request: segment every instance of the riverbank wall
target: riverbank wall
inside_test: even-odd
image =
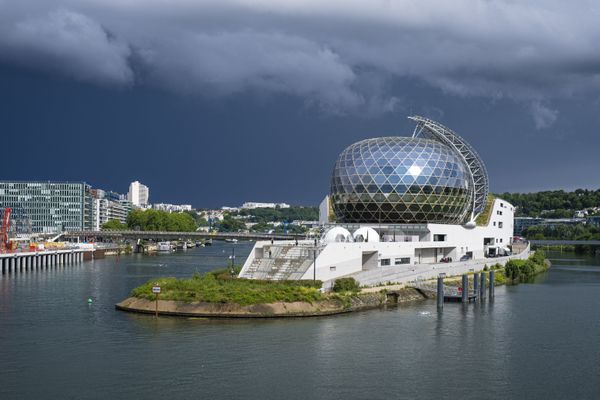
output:
[[[527,248],[518,254],[510,256],[458,262],[430,264],[417,264],[410,266],[403,265],[399,266],[380,267],[376,269],[354,273],[348,276],[353,278],[362,286],[379,286],[392,283],[405,285],[412,282],[433,279],[437,278],[442,272],[448,276],[458,276],[466,273],[475,272],[479,272],[492,265],[499,264],[503,266],[510,260],[526,260],[530,255],[530,249],[528,245]],[[324,290],[330,290],[333,286],[336,280],[330,280],[323,283]]]
[[[379,308],[385,306],[425,300],[425,296],[417,290],[412,288],[406,288],[395,292],[393,296],[389,296],[385,292],[375,293],[361,293],[353,295],[333,295],[326,299],[312,303],[304,302],[278,302],[266,304],[246,305],[244,306],[232,303],[222,303],[188,302],[164,300],[158,300],[158,314],[165,316],[222,318],[269,318],[326,316]],[[155,315],[157,307],[156,301],[131,297],[115,305],[117,310]]]

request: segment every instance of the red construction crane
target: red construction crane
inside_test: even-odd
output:
[[[0,235],[1,235],[0,248],[3,251],[7,250],[10,246],[8,232],[9,234],[10,220],[11,208],[5,208],[3,217]]]

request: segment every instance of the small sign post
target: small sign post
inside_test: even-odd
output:
[[[156,295],[155,300],[155,317],[158,318],[158,301],[159,295],[161,291],[161,287],[160,287],[157,282],[152,288],[152,292]]]

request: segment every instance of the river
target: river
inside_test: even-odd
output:
[[[600,260],[567,253],[551,253],[552,270],[536,278],[536,283],[497,288],[495,301],[476,305],[446,304],[442,313],[437,313],[434,301],[338,316],[279,320],[222,320],[159,318],[116,311],[113,305],[128,296],[132,288],[156,276],[185,276],[226,265],[233,245],[240,262],[250,251],[251,243],[232,244],[217,242],[212,246],[167,255],[110,257],[74,266],[0,276],[0,399],[124,399],[155,398],[180,399],[401,399],[405,398],[510,399],[594,399],[600,397],[600,307]]]

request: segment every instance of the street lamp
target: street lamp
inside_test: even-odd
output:
[[[234,266],[235,258],[235,245],[232,245],[232,253],[230,257],[231,261],[230,274],[231,272],[232,278],[235,274],[235,270]]]
[[[317,248],[317,239],[314,240],[314,244],[313,261],[313,281],[316,281],[316,266]]]

